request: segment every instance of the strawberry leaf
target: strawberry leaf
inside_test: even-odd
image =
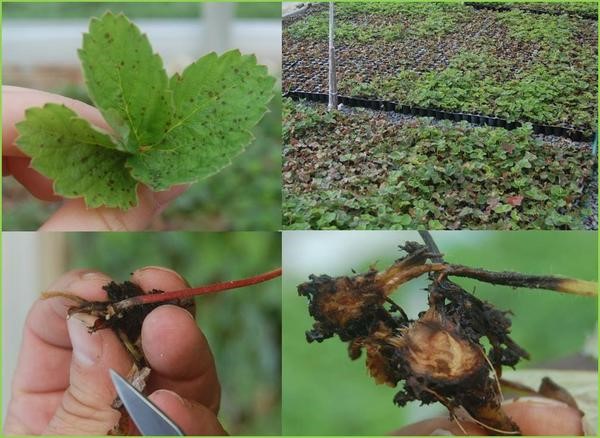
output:
[[[524,198],[523,196],[519,195],[515,195],[511,196],[508,196],[507,199],[507,203],[514,207],[519,206],[521,205]]]
[[[161,141],[171,117],[171,106],[170,93],[167,87],[168,77],[163,67],[161,58],[154,53],[146,36],[142,34],[138,28],[124,16],[107,13],[101,18],[91,20],[89,31],[83,38],[83,47],[79,53],[89,93],[95,105],[99,108],[106,120],[116,132],[120,134],[122,146],[126,151],[135,152],[141,147],[149,147]]]
[[[252,139],[251,129],[260,121],[273,94],[274,79],[268,75],[266,67],[258,65],[254,56],[241,55],[237,50],[220,56],[208,54],[169,80],[159,56],[154,53],[146,36],[124,16],[106,13],[101,19],[92,19],[79,54],[90,96],[113,130],[114,136],[101,132],[63,106],[51,104],[27,111],[25,120],[17,125],[20,135],[16,144],[32,158],[32,166],[54,181],[54,189],[57,194],[69,197],[83,196],[88,207],[108,206],[126,209],[137,204],[136,191],[137,182],[143,182],[155,190],[164,190],[176,184],[194,182],[217,172],[227,165]]]
[[[170,82],[176,109],[174,119],[162,143],[149,151],[132,156],[128,161],[134,177],[156,190],[163,190],[175,184],[194,182],[217,172],[230,163],[231,159],[240,153],[253,137],[250,129],[257,124],[267,110],[266,106],[273,94],[274,79],[268,75],[266,68],[257,64],[254,56],[242,55],[235,49],[220,56],[213,53],[205,56],[190,66],[181,75],[175,75]]]
[[[117,151],[109,135],[91,126],[88,121],[80,118],[74,112],[63,105],[47,104],[42,108],[31,108],[26,111],[26,119],[16,125],[20,135],[16,142],[19,148],[32,158],[31,164],[33,168],[54,180],[54,191],[66,197],[83,197],[88,207],[94,208],[104,205],[110,207],[127,208],[137,205],[136,190],[137,182],[131,177],[124,166],[128,154]]]

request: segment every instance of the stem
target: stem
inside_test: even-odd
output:
[[[537,289],[543,289],[584,296],[598,297],[598,284],[594,282],[576,279],[552,276],[531,275],[505,271],[497,272],[476,268],[471,268],[466,266],[442,263],[432,263],[422,265],[406,267],[397,264],[378,274],[377,280],[387,296],[401,285],[426,273],[439,272],[437,281],[442,282],[449,276],[472,278],[484,282],[499,285]]]
[[[430,258],[433,262],[438,263],[444,263],[443,258],[436,243],[428,230],[418,230],[419,234],[431,253],[438,254]]]
[[[113,304],[114,311],[119,312],[134,306],[153,303],[175,300],[213,293],[252,285],[267,281],[282,275],[282,268],[277,269],[251,277],[243,279],[211,284],[203,286],[175,291],[152,294],[141,295],[120,301]]]
[[[546,276],[522,274],[513,272],[495,272],[458,265],[448,265],[446,270],[442,275],[448,275],[472,278],[477,280],[494,284],[503,285],[514,287],[523,287],[537,289],[545,289],[585,296],[598,296],[598,283],[583,280],[557,277],[553,276]]]

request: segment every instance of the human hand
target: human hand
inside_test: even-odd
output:
[[[508,402],[503,405],[505,411],[519,427],[523,436],[558,435],[564,435],[568,436],[583,435],[582,417],[579,411],[561,402],[549,399],[528,397],[512,402]],[[393,435],[439,435],[443,434],[462,435],[466,434],[471,436],[488,435],[489,431],[481,426],[471,422],[461,422],[461,426],[445,417],[438,417],[415,423],[394,432]]]
[[[74,303],[61,297],[35,301],[26,320],[18,364],[12,383],[12,394],[5,423],[5,434],[104,435],[118,423],[120,412],[110,407],[117,395],[107,370],[111,368],[123,375],[127,375],[132,366],[132,359],[112,330],[99,330],[90,335],[86,329],[95,319],[82,321],[84,315],[76,314],[66,320],[67,309]],[[220,387],[213,358],[206,340],[190,313],[178,306],[164,305],[153,310],[145,319],[142,328],[142,348],[152,370],[146,389],[150,399],[188,435],[221,435],[226,434],[217,418],[220,400]],[[75,294],[87,300],[102,300],[107,299],[102,287],[112,279],[97,271],[77,270],[66,273],[50,289]],[[145,267],[134,272],[131,280],[145,290],[158,289],[169,291],[188,287],[184,280],[172,270],[156,267]]]
[[[3,132],[3,149],[2,154],[3,176],[11,175],[18,181],[34,196],[44,201],[58,201],[62,199],[54,193],[52,186],[53,182],[30,167],[30,159],[15,146],[15,141],[18,135],[15,125],[24,118],[26,109],[33,107],[40,107],[49,102],[64,104],[97,127],[110,133],[110,129],[97,109],[82,102],[57,95],[36,90],[10,86],[2,86],[3,102],[2,122]],[[138,185],[138,206],[125,211],[119,209],[102,207],[88,210],[82,198],[74,199],[65,199],[61,207],[42,225],[41,229],[49,231],[125,231],[144,230],[156,216],[160,214],[169,203],[186,190],[187,186],[176,186],[164,192],[153,192],[147,187]]]

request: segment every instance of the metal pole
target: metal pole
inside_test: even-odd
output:
[[[204,29],[204,34],[203,49],[202,53],[214,51],[220,54],[232,48],[232,30],[234,18],[235,6],[233,3],[220,3],[208,2],[202,4]]]
[[[334,41],[334,2],[330,2],[329,5],[329,91],[328,110],[330,111],[337,108],[337,90],[336,67],[336,61]]]

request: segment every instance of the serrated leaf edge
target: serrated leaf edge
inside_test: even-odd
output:
[[[31,157],[23,150],[22,137],[20,133],[19,127],[27,123],[27,119],[31,113],[43,110],[47,108],[56,107],[64,108],[73,114],[69,119],[69,121],[78,119],[82,121],[91,129],[109,137],[112,141],[112,136],[108,133],[92,124],[88,120],[81,117],[74,111],[64,104],[51,103],[47,103],[40,107],[30,107],[25,110],[25,118],[14,125],[19,133],[15,141],[16,146],[31,159],[30,163],[30,167],[39,172],[43,175],[50,178],[39,171],[37,165],[38,157]],[[137,191],[140,182],[129,173],[136,183],[135,190],[135,202],[124,208],[119,204],[107,202],[95,203],[91,201],[88,202],[88,196],[84,194],[74,195],[69,195],[61,193],[56,189],[56,185],[62,179],[59,177],[52,179],[52,188],[54,193],[68,199],[74,199],[83,198],[85,204],[87,209],[92,209],[100,207],[117,208],[121,210],[125,210],[137,206],[139,202]],[[102,145],[88,142],[81,142],[88,145],[96,146],[103,149],[112,151],[116,154],[132,155],[125,152],[115,149],[108,148]]]
[[[262,107],[261,115],[252,129],[241,129],[240,132],[245,133],[249,135],[249,141],[241,145],[239,150],[229,158],[228,163],[220,167],[213,172],[205,174],[201,177],[192,178],[188,180],[184,180],[176,185],[192,184],[206,179],[220,172],[231,165],[234,159],[246,151],[248,147],[256,138],[253,131],[268,112],[270,112],[268,105],[276,95],[274,88],[277,81],[273,76],[269,74],[268,69],[265,65],[259,64],[255,54],[242,54],[239,49],[233,49],[219,55],[215,52],[208,53],[189,65],[180,73],[175,73],[169,80],[170,91],[172,91],[171,85],[171,81],[178,77],[183,77],[186,71],[205,58],[211,56],[215,56],[219,59],[228,55],[239,54],[240,58],[254,63],[257,67],[261,67],[261,71],[260,78],[271,79],[271,91],[270,95]],[[163,191],[169,189],[175,185],[153,185],[147,182],[142,183],[156,191]],[[126,163],[131,175],[136,181],[140,181],[135,175],[134,170],[127,159]],[[167,153],[174,150],[165,149],[161,151]],[[169,132],[175,128],[169,128]]]
[[[90,30],[94,22],[101,22],[105,17],[109,16],[122,18],[134,27],[139,33],[141,37],[148,45],[151,48],[153,57],[158,60],[162,70],[167,78],[167,87],[169,102],[173,110],[174,104],[172,99],[172,95],[169,84],[170,79],[166,71],[163,60],[159,53],[155,51],[146,33],[142,32],[142,30],[122,12],[115,14],[111,11],[107,11],[100,17],[95,17],[91,18],[88,27],[88,31],[83,34],[83,42],[86,37],[90,35]],[[84,65],[84,60],[82,59],[83,47],[76,50],[80,63],[80,69],[85,80],[85,84],[90,98],[94,104],[102,113],[115,110],[115,108],[103,108],[97,104],[97,100],[89,85],[89,81],[85,73]],[[128,126],[138,141],[139,139],[129,113],[127,111],[127,122]],[[120,138],[115,131],[117,142],[126,149],[124,138]],[[152,147],[161,143],[167,133],[164,133],[160,139],[147,147]],[[125,109],[127,107],[127,103],[123,101]],[[124,95],[122,88],[120,94]],[[112,128],[116,130],[114,126]],[[105,120],[110,124],[109,121]]]

